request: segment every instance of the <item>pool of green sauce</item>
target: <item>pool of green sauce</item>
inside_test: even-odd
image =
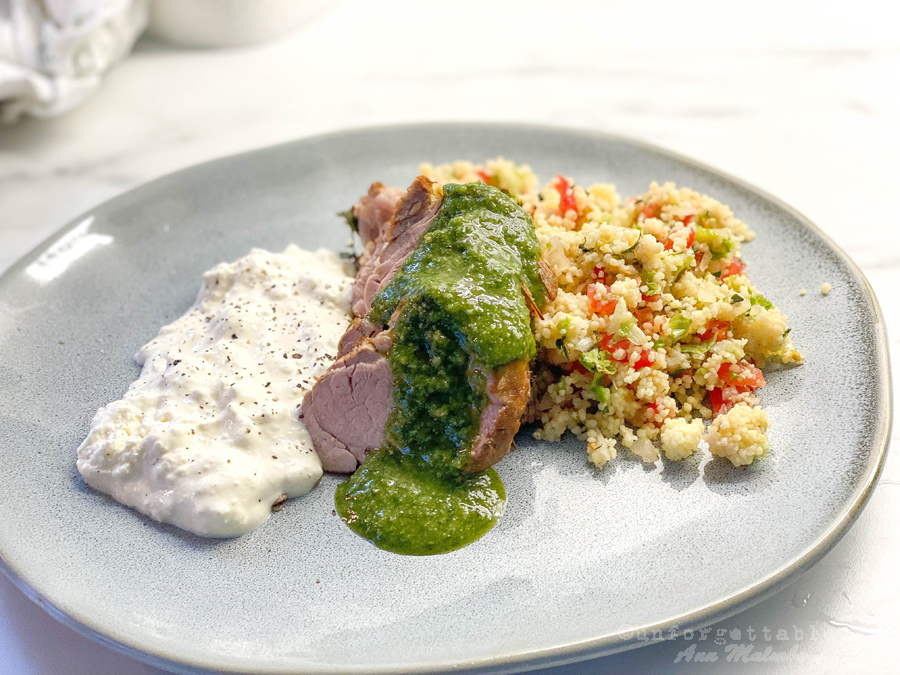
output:
[[[512,361],[532,358],[536,350],[522,284],[540,305],[546,293],[538,273],[539,247],[530,216],[509,196],[483,183],[444,186],[444,198],[437,216],[388,286],[375,299],[368,319],[385,325],[398,310],[389,358],[394,385],[393,405],[385,430],[384,442],[335,493],[337,511],[352,530],[384,549],[402,554],[423,555],[451,552],[479,538],[494,525],[505,507],[505,491],[499,476],[493,469],[478,473],[462,472],[480,425],[480,413],[487,400],[485,372]]]

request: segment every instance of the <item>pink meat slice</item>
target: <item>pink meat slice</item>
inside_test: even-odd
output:
[[[366,195],[362,197],[352,209],[353,214],[357,221],[357,231],[364,245],[377,240],[388,225],[396,210],[398,204],[405,193],[401,189],[384,186],[380,181],[371,185]]]
[[[360,259],[360,267],[353,287],[352,308],[355,316],[364,317],[370,312],[375,296],[388,284],[408,256],[417,247],[420,236],[425,232],[439,210],[441,202],[436,184],[421,175],[415,180],[399,203],[392,217],[376,238],[370,241]]]
[[[385,356],[392,342],[386,331],[371,338],[362,338],[352,351],[337,360],[304,399],[300,414],[313,441],[315,448],[325,470],[342,473],[352,473],[363,460],[369,450],[380,447],[392,400],[393,383],[389,364]]]
[[[349,353],[358,345],[361,344],[364,339],[373,337],[384,329],[383,327],[364,318],[357,317],[353,319],[350,325],[340,340],[338,348],[338,359]]]

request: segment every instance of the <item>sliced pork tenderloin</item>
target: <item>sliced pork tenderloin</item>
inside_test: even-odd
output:
[[[352,307],[355,317],[365,317],[371,309],[374,298],[392,279],[395,273],[418,244],[419,238],[427,229],[439,210],[441,201],[439,186],[421,175],[413,183],[400,201],[387,227],[382,229],[380,237],[370,242],[360,259],[360,266],[353,288]]]
[[[352,473],[365,458],[367,451],[380,447],[386,422],[393,403],[393,381],[387,356],[392,343],[390,331],[400,307],[386,327],[367,320],[374,298],[391,280],[430,225],[440,208],[441,200],[438,186],[421,175],[396,202],[392,214],[385,221],[385,214],[398,191],[376,183],[353,209],[366,247],[353,289],[353,310],[356,317],[347,330],[339,346],[339,358],[305,398],[301,414],[325,469],[333,472]],[[529,362],[518,360],[485,372],[487,402],[481,416],[479,431],[469,451],[469,460],[462,470],[475,473],[489,468],[507,454],[529,403],[531,391],[531,368]],[[557,291],[556,277],[551,268],[541,260],[538,269],[549,299],[555,298]]]
[[[349,353],[358,345],[361,344],[364,339],[373,337],[385,328],[364,318],[357,318],[353,319],[339,343],[338,350],[338,359]]]
[[[380,238],[387,227],[404,193],[401,189],[385,186],[379,182],[371,184],[367,194],[360,199],[352,208],[352,213],[356,220],[357,230],[364,246],[376,242]]]
[[[390,348],[391,341],[387,331],[370,338],[362,338],[350,352],[337,360],[303,400],[300,416],[307,428],[325,470],[342,473],[352,473],[364,459],[367,451],[381,446],[384,429],[393,400],[393,382],[390,367],[385,355]]]
[[[517,360],[494,369],[487,374],[486,383],[488,402],[482,412],[479,432],[470,449],[468,462],[462,467],[465,472],[478,472],[487,469],[502,459],[509,451],[529,401],[531,370],[529,361]]]

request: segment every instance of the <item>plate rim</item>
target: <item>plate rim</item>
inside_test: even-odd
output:
[[[673,627],[679,631],[696,630],[734,615],[768,598],[817,562],[840,541],[865,507],[881,474],[890,442],[893,419],[892,377],[885,320],[876,295],[862,270],[836,242],[801,212],[759,187],[703,162],[649,142],[616,133],[578,127],[517,122],[475,121],[437,121],[350,127],[301,137],[285,142],[218,157],[165,174],[131,188],[90,208],[44,239],[0,274],[1,288],[50,245],[78,225],[97,208],[111,204],[153,184],[205,166],[290,145],[294,146],[374,133],[400,133],[414,130],[467,129],[472,131],[497,129],[568,135],[631,145],[708,173],[733,184],[788,213],[821,240],[835,254],[865,290],[874,319],[875,352],[880,377],[877,389],[876,428],[863,479],[837,516],[810,545],[762,579],[701,608],[624,631],[532,651],[520,651],[472,660],[428,662],[411,666],[341,666],[289,671],[267,667],[235,670],[226,663],[194,658],[178,658],[176,654],[163,655],[163,650],[145,650],[138,640],[116,639],[114,626],[98,626],[81,612],[60,609],[28,582],[26,570],[13,568],[0,552],[0,569],[14,585],[54,619],[95,642],[138,661],[177,673],[220,672],[243,672],[258,675],[291,672],[301,675],[374,675],[396,673],[414,675],[449,671],[518,672],[572,663],[641,647],[660,640],[637,640],[633,635],[667,634]]]

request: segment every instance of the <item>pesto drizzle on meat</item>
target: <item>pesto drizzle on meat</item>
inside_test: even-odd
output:
[[[475,473],[465,472],[487,400],[486,375],[511,362],[531,359],[536,353],[524,288],[539,306],[546,296],[538,271],[540,251],[531,218],[512,198],[481,182],[464,185],[446,184],[439,213],[387,287],[375,299],[368,320],[391,327],[393,345],[388,354],[394,386],[393,406],[386,425],[383,443],[336,492],[336,508],[350,528],[382,548],[399,553],[421,555],[447,552],[471,543],[491,528],[505,507],[505,492],[498,474],[492,469]]]

